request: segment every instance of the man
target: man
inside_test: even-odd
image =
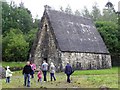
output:
[[[30,65],[30,64],[29,60],[26,65],[25,65],[23,70],[24,80],[24,86],[26,86],[26,81],[27,83],[27,87],[30,87],[30,74],[32,71],[32,69]]]
[[[44,59],[41,69],[42,67],[42,71],[44,76],[44,82],[48,81],[47,80],[46,75],[47,75],[48,65]]]
[[[65,67],[65,73],[67,76],[67,82],[70,83],[71,81],[70,80],[70,76],[73,72],[71,65],[70,65],[68,61],[67,64]]]

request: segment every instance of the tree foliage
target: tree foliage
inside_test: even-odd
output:
[[[3,39],[3,43],[1,44],[3,44],[3,48],[2,52],[3,56],[2,57],[4,61],[25,61],[27,58],[26,59],[27,55],[26,57],[29,47],[29,43],[27,42],[26,41],[22,32],[18,29],[11,29],[6,35]]]
[[[24,3],[20,3],[20,5],[18,6],[13,2],[12,1],[9,5],[7,2],[3,2],[2,5],[2,30],[3,34],[2,43],[3,48],[2,53],[3,54],[2,59],[4,61],[23,61],[27,60],[27,57],[29,53],[30,47],[31,49],[32,43],[33,41],[35,36],[38,29],[39,18],[38,20],[37,17],[34,21],[33,23],[33,21],[31,13],[28,9],[24,7]]]
[[[100,19],[101,17],[100,8],[99,10],[98,6],[96,2],[92,7],[92,10],[91,15],[93,20],[96,21]]]
[[[2,2],[2,29],[3,35],[5,31],[9,31],[11,29],[9,28],[19,29],[24,33],[26,33],[30,30],[32,29],[33,22],[31,13],[27,8],[26,9],[22,3],[21,2],[20,6],[16,6],[14,2],[11,2],[10,6],[7,2]]]
[[[106,45],[111,53],[116,53],[120,52],[120,46],[118,38],[118,27],[116,23],[104,21],[97,21],[96,24],[96,26],[100,33]]]

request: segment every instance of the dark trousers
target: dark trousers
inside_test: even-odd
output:
[[[50,73],[51,80],[51,82],[53,77],[54,81],[56,81],[56,79],[54,75],[54,73]]]
[[[31,74],[31,78],[34,78],[34,74]]]
[[[47,76],[47,71],[43,71],[44,79],[44,81],[47,81],[46,74]]]
[[[32,71],[31,74],[31,78],[34,78],[34,71]]]
[[[10,77],[6,77],[6,83],[10,83]]]
[[[24,74],[24,85],[25,87],[27,82],[27,87],[30,87],[30,74]]]
[[[67,82],[71,83],[70,82],[70,76],[71,75],[67,74]]]

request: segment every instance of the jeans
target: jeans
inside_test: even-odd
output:
[[[10,77],[6,77],[6,83],[10,83]]]
[[[51,82],[53,77],[54,79],[55,82],[56,80],[56,79],[54,75],[54,73],[50,73],[51,80]]]
[[[42,78],[38,78],[38,83],[39,81],[42,82]]]
[[[27,82],[27,87],[30,87],[30,74],[24,74],[24,85],[25,87]]]
[[[43,71],[44,79],[44,81],[47,81],[46,74],[47,76],[47,71]]]
[[[70,82],[70,76],[71,75],[67,74],[67,82],[71,83]]]

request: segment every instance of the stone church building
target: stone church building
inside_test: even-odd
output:
[[[45,59],[50,65],[50,62],[53,62],[58,70],[63,70],[67,62],[71,62],[69,63],[76,69],[95,69],[110,68],[111,66],[111,58],[104,42],[96,28],[92,20],[84,17],[67,14],[63,12],[58,11],[47,8],[45,8],[45,10],[41,20],[40,29],[37,34],[36,38],[31,49],[30,58],[36,63],[37,67],[43,63],[41,62]]]

